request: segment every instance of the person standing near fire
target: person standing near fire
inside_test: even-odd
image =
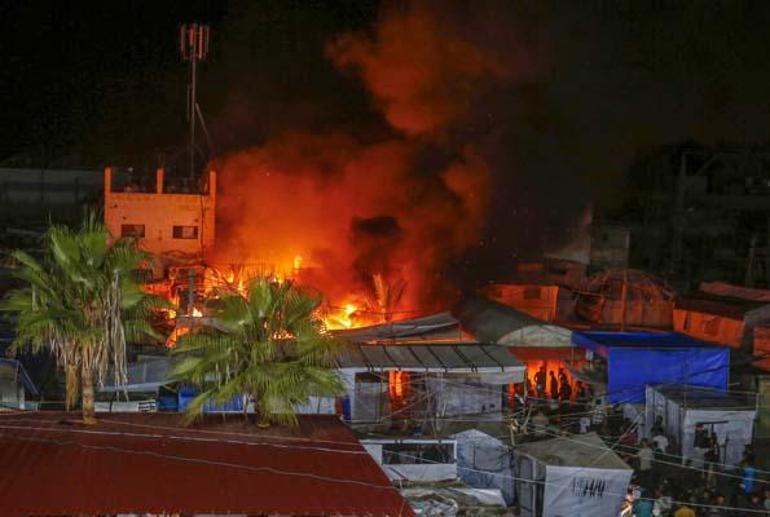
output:
[[[535,384],[537,396],[540,399],[546,399],[546,388],[547,376],[545,367],[541,366],[537,373],[535,375]]]
[[[550,373],[550,394],[552,399],[559,399],[559,382],[552,370]]]

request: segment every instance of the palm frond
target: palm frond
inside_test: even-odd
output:
[[[247,296],[228,294],[211,307],[216,325],[180,337],[174,354],[183,357],[173,372],[178,380],[198,386],[202,389],[199,401],[189,411],[200,411],[206,401],[220,403],[245,395],[253,404],[261,420],[289,424],[296,424],[295,405],[307,402],[310,396],[334,396],[341,392],[343,386],[332,369],[340,344],[322,331],[323,327],[316,313],[320,301],[306,294],[288,282],[281,284],[262,277],[249,282]]]

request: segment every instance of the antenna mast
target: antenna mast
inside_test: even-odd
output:
[[[190,125],[189,160],[189,170],[190,188],[192,188],[195,176],[195,154],[196,150],[195,141],[197,106],[197,62],[205,60],[208,54],[210,35],[210,29],[208,25],[192,23],[183,25],[180,29],[180,50],[183,60],[190,62],[190,82],[188,86],[188,94],[187,117]]]

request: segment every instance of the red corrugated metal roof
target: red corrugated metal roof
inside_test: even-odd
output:
[[[187,428],[181,426],[179,414],[150,413],[101,415],[97,426],[82,426],[75,415],[55,412],[21,413],[0,415],[0,506],[3,516],[38,514],[177,513],[226,513],[304,515],[413,515],[412,510],[351,432],[336,416],[301,416],[297,429],[275,426],[263,430],[245,422],[237,415],[229,415],[226,422],[221,416],[209,415],[206,420]]]

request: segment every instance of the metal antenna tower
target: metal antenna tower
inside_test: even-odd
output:
[[[195,175],[195,149],[196,117],[199,109],[197,105],[197,62],[205,60],[208,54],[210,35],[210,29],[207,25],[195,23],[181,25],[180,31],[180,50],[183,60],[190,62],[190,81],[188,89],[187,119],[190,125],[189,162],[190,188],[193,184]]]

